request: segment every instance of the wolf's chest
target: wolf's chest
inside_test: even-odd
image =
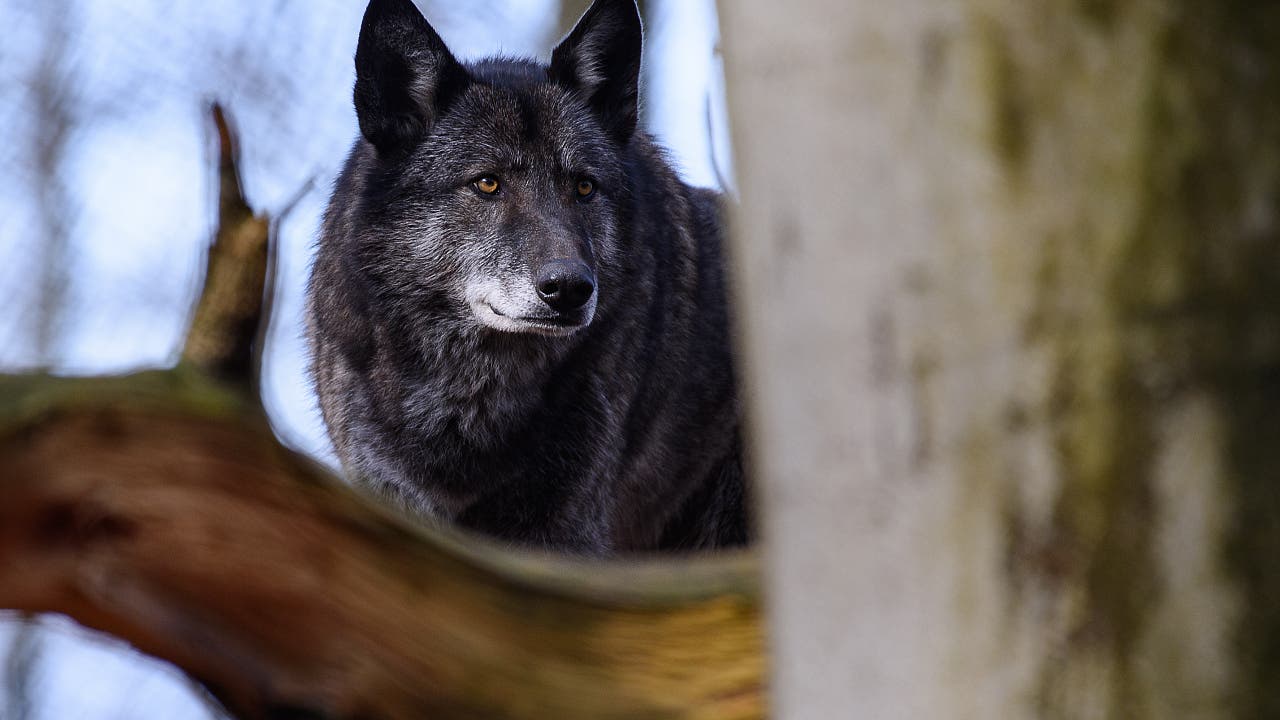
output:
[[[401,400],[406,429],[428,442],[446,445],[457,443],[480,449],[494,449],[505,443],[510,435],[526,425],[542,400],[546,372],[539,358],[521,358],[496,355],[472,348],[434,358],[412,378]]]

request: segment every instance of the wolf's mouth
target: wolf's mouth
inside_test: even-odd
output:
[[[480,301],[472,304],[473,310],[480,321],[488,327],[505,332],[542,334],[556,336],[565,336],[573,333],[589,324],[592,313],[585,313],[577,317],[567,317],[562,315],[550,316],[513,316],[502,312],[486,301]]]
[[[496,315],[518,321],[539,324],[545,324],[564,327],[576,327],[582,324],[578,321],[562,317],[515,317],[507,315],[496,308],[489,307]]]

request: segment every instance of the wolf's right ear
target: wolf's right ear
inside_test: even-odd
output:
[[[354,103],[362,135],[382,154],[395,152],[423,136],[467,82],[467,74],[411,0],[371,0],[364,14],[355,58],[356,76]]]
[[[580,92],[589,102],[615,140],[625,145],[634,133],[638,119],[638,88],[641,65],[642,35],[641,21],[635,0],[595,0],[568,35],[553,51],[550,72],[553,79]]]

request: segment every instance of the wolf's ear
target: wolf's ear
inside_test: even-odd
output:
[[[371,0],[364,15],[355,58],[356,75],[354,102],[362,135],[382,153],[393,152],[416,140],[426,133],[451,100],[466,84],[467,74],[411,0]]]
[[[570,33],[552,52],[551,75],[553,79],[582,93],[601,118],[605,127],[618,142],[625,144],[636,130],[638,111],[638,87],[641,62],[642,33],[640,17],[634,0],[595,0]]]

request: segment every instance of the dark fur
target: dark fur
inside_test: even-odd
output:
[[[633,0],[598,0],[555,52],[550,67],[519,60],[490,60],[467,66],[457,62],[409,0],[372,0],[361,30],[355,99],[362,132],[332,195],[310,284],[308,314],[314,376],[326,422],[344,468],[360,481],[424,516],[441,518],[514,543],[596,554],[637,550],[709,548],[744,544],[748,537],[737,406],[730,353],[718,196],[682,184],[648,136],[635,128],[641,28]],[[547,261],[567,258],[592,270],[596,283],[594,318],[584,309],[585,326],[568,335],[505,332],[481,323],[469,297],[489,287],[497,298],[527,297],[524,286]],[[502,180],[499,196],[482,196],[471,183],[486,174]],[[597,191],[585,201],[573,195],[578,178],[594,180]]]

